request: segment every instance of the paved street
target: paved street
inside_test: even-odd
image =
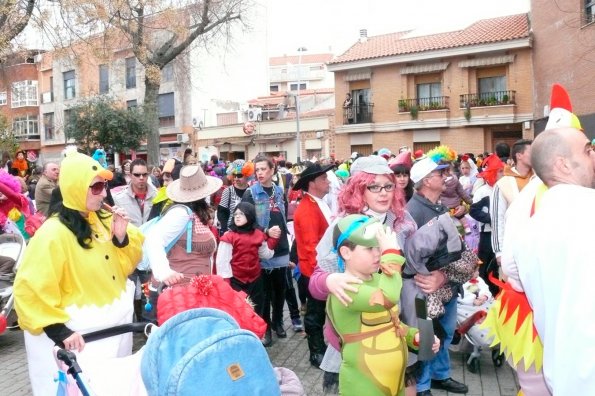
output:
[[[476,374],[471,373],[467,370],[463,354],[455,352],[451,353],[453,369],[453,378],[465,382],[469,387],[469,396],[516,396],[517,388],[512,370],[506,364],[499,368],[495,368],[491,360],[490,352],[486,351],[481,356],[480,372]],[[274,344],[268,350],[274,366],[282,366],[292,369],[300,378],[306,391],[309,396],[323,395],[321,385],[323,372],[309,365],[307,344],[303,333],[294,333],[290,328],[290,323],[288,319],[286,323],[288,338],[278,340],[274,335]],[[28,379],[26,357],[22,332],[18,331],[9,331],[0,337],[0,389],[2,395],[31,395]],[[443,396],[451,394],[440,391],[433,391],[434,396]],[[137,341],[142,344],[142,337],[138,336]]]

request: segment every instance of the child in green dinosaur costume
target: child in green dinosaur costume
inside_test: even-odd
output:
[[[327,315],[341,339],[342,351],[342,362],[339,375],[339,394],[344,395],[404,395],[404,374],[407,363],[407,348],[418,349],[419,335],[417,329],[408,327],[399,321],[398,303],[402,286],[401,267],[405,260],[402,255],[394,232],[384,227],[376,219],[361,215],[350,215],[339,221],[334,230],[334,245],[339,257],[339,269],[360,278],[364,283],[354,285],[358,292],[347,292],[354,301],[345,307],[335,296],[330,295],[327,301]],[[439,345],[437,339],[432,349],[438,350]]]

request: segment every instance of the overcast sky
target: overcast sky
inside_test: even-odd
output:
[[[413,29],[420,29],[419,35],[460,29],[479,19],[528,12],[529,8],[529,0],[499,0],[495,1],[477,0],[415,0],[411,1],[399,0],[268,0],[267,12],[268,16],[269,55],[274,56],[295,54],[298,47],[306,47],[309,53],[332,52],[339,56],[359,38],[359,29],[368,29],[368,36]]]

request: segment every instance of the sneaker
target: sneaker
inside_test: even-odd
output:
[[[300,318],[294,318],[296,319],[292,319],[292,324],[294,333],[295,332],[302,332],[303,330],[303,326],[302,322]]]

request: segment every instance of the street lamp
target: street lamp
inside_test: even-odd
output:
[[[296,108],[296,133],[297,155],[297,163],[299,164],[301,161],[301,151],[300,130],[300,95],[301,75],[300,70],[301,72],[301,62],[302,52],[308,51],[306,47],[301,47],[297,49],[299,54],[298,59],[297,82]]]

